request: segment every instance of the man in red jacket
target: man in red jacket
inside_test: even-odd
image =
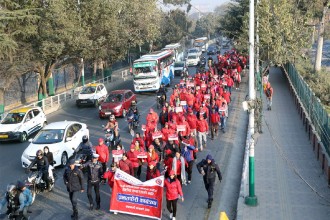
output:
[[[195,144],[196,148],[198,148],[197,139],[197,130],[196,132],[197,124],[197,118],[195,114],[194,114],[192,109],[190,108],[189,107],[188,112],[187,118],[186,118],[189,125],[190,129],[192,135],[195,140],[196,146]]]
[[[126,153],[124,153],[121,160],[119,161],[118,165],[119,169],[131,175],[132,176],[134,176],[134,170],[132,164],[130,160],[129,161]]]
[[[139,163],[139,158],[138,160],[137,156],[139,153],[139,152],[135,150],[135,146],[133,145],[131,145],[130,149],[131,150],[127,152],[127,156],[128,160],[132,163],[132,165],[134,172],[134,177],[139,179],[140,178],[141,170],[141,165]]]
[[[97,153],[99,156],[98,160],[102,165],[103,172],[105,172],[107,167],[107,163],[108,163],[110,157],[109,155],[109,151],[108,147],[104,144],[104,142],[103,138],[99,138],[99,145],[95,147],[96,151],[96,155]]]
[[[218,112],[216,112],[216,110],[213,106],[212,111],[210,116],[211,128],[211,138],[213,141],[214,137],[214,133],[217,137],[218,133],[218,128],[220,120],[220,117]]]
[[[207,121],[204,119],[203,115],[200,115],[199,120],[197,122],[197,130],[199,141],[200,151],[203,151],[203,147],[206,147],[207,140],[207,136],[209,128]]]

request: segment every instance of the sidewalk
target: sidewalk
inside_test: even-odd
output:
[[[327,185],[326,179],[315,156],[302,122],[299,117],[291,95],[289,91],[288,83],[279,68],[271,68],[269,80],[274,88],[273,106],[271,111],[266,111],[266,101],[264,97],[263,129],[263,133],[256,138],[255,153],[255,191],[258,198],[258,206],[254,207],[250,207],[244,204],[238,204],[238,209],[237,220],[262,220],[266,219],[271,220],[301,220],[305,219],[326,220],[330,220],[330,189]]]

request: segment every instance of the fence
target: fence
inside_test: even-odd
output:
[[[315,129],[321,140],[326,149],[328,155],[330,156],[330,117],[321,102],[319,98],[317,98],[310,88],[300,75],[292,64],[289,63],[284,66],[287,72],[291,82],[295,88],[296,91],[310,119],[312,124],[314,125]]]

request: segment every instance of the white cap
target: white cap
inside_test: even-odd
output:
[[[94,153],[93,156],[93,158],[98,158],[100,156],[98,154]]]

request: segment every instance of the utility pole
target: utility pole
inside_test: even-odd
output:
[[[248,129],[249,129],[248,133],[252,136],[249,137],[249,196],[245,198],[245,203],[250,206],[257,206],[257,198],[255,194],[254,161],[254,141],[253,137],[254,133],[254,107],[252,107],[249,112],[249,125]],[[254,103],[255,99],[254,78],[254,70],[255,72],[254,63],[254,21],[255,23],[254,14],[254,0],[250,0],[249,16],[249,97],[252,103]]]

